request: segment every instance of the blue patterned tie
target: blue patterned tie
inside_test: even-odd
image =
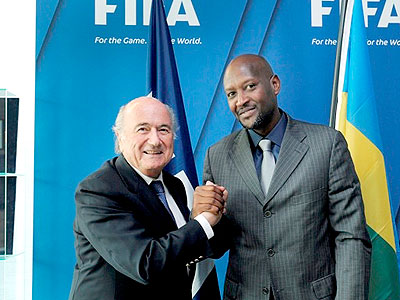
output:
[[[152,181],[150,185],[150,186],[156,193],[158,197],[171,216],[174,221],[175,221],[172,211],[171,211],[166,198],[164,187],[161,181],[157,180],[158,181]]]

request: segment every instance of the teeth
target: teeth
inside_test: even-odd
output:
[[[147,154],[161,154],[161,152],[159,151],[143,151]]]

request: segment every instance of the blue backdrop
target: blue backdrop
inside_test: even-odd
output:
[[[111,126],[121,105],[146,92],[148,21],[148,0],[93,0],[89,1],[67,0],[37,0],[37,58],[36,91],[34,235],[34,269],[33,296],[35,300],[60,300],[68,297],[75,260],[72,229],[74,214],[74,191],[79,181],[99,167],[101,163],[114,155]],[[295,118],[328,125],[329,120],[339,15],[339,0],[330,1],[314,0],[310,1],[220,0],[164,0],[171,32],[198,175],[201,181],[204,155],[206,148],[238,127],[228,108],[222,87],[222,75],[225,67],[231,58],[243,53],[259,53],[268,58],[282,82],[282,89],[278,99],[280,106]],[[387,0],[378,2],[366,2],[364,11],[368,25],[368,41],[374,75],[374,83],[393,210],[397,212],[400,196],[400,146],[399,94],[397,85],[400,80],[400,1]],[[216,263],[222,281],[226,257]]]

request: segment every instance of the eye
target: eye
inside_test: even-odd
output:
[[[251,83],[247,85],[246,88],[246,89],[250,89],[251,90],[255,88],[256,86],[256,84],[255,83]]]
[[[161,128],[159,130],[160,133],[165,135],[170,133],[172,131],[168,128],[165,127]]]
[[[148,130],[148,128],[144,126],[141,126],[137,128],[136,131],[137,132],[141,133],[149,131]]]
[[[229,91],[226,95],[228,99],[232,99],[236,94],[236,92],[232,91],[230,93]]]

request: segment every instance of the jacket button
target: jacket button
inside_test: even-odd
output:
[[[273,257],[275,255],[275,251],[273,249],[269,249],[267,250],[267,254],[269,257]]]
[[[264,295],[268,295],[269,291],[270,290],[266,287],[263,287],[262,292]]]
[[[265,211],[264,215],[266,218],[270,218],[272,216],[272,212],[268,210],[266,211]]]

